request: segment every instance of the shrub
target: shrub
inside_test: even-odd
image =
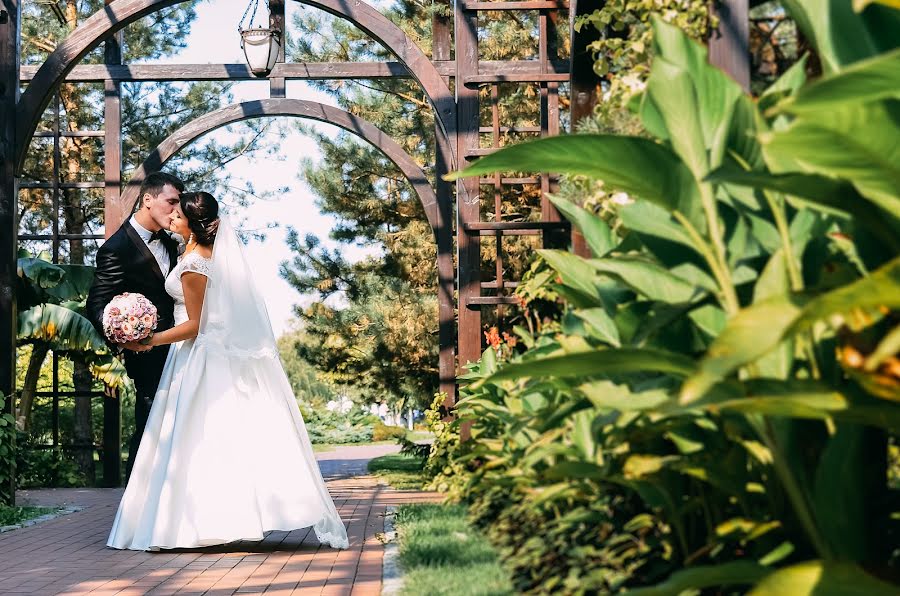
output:
[[[374,425],[379,419],[359,409],[354,409],[346,413],[341,413],[330,411],[324,408],[314,408],[302,402],[300,407],[311,442],[317,444],[347,444],[372,442]]]
[[[852,21],[858,33],[843,39],[855,51],[831,55],[828,42],[818,49],[828,77],[806,86],[802,61],[754,103],[729,77],[708,65],[705,50],[657,19],[654,23],[654,62],[645,91],[634,104],[652,138],[579,134],[511,146],[481,159],[461,175],[553,171],[596,178],[626,195],[616,213],[622,234],[591,212],[556,198],[553,203],[581,230],[594,256],[585,259],[564,251],[542,250],[536,276],[517,290],[524,302],[537,295],[561,300],[558,327],[517,329],[518,353],[493,332],[491,345],[463,379],[468,383],[457,406],[460,421],[471,425],[471,442],[436,456],[474,518],[498,545],[520,591],[594,594],[657,584],[649,593],[732,592],[756,584],[758,593],[812,593],[820,588],[890,595],[898,590],[877,577],[897,576],[898,494],[889,486],[888,435],[900,429],[900,326],[900,189],[896,184],[900,145],[898,49],[879,55],[876,49],[896,46],[874,22],[900,24],[900,11],[877,5],[865,17],[843,10],[842,27]],[[811,39],[830,40],[835,31],[828,12],[810,19],[805,2],[790,4]]]
[[[379,420],[379,421],[374,424],[373,435],[373,441],[382,441],[394,439],[405,439],[407,432],[404,427],[394,426],[388,426]]]

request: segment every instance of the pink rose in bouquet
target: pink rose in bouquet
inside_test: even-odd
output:
[[[143,294],[127,292],[116,296],[105,306],[103,314],[103,329],[107,338],[114,343],[124,343],[142,340],[149,336],[158,324],[158,315],[157,308]]]

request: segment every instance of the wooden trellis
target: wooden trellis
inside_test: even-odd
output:
[[[415,79],[429,100],[435,116],[437,184],[432,188],[422,174],[401,166],[423,203],[438,246],[441,387],[453,400],[458,367],[480,358],[482,346],[481,309],[510,303],[517,280],[505,278],[502,239],[518,235],[540,236],[545,244],[565,244],[570,227],[545,198],[556,182],[552,172],[529,178],[475,177],[448,184],[439,177],[501,147],[507,134],[546,136],[560,134],[560,84],[569,85],[572,121],[588,114],[595,101],[598,82],[590,69],[590,57],[576,50],[590,41],[571,29],[575,14],[591,12],[600,5],[598,0],[569,3],[564,0],[474,1],[455,0],[450,16],[434,16],[431,59],[390,20],[362,0],[295,0],[349,21],[394,53],[396,62],[360,63],[285,63],[283,54],[269,76],[270,99],[239,107],[226,120],[282,115],[314,117],[303,111],[320,109],[285,99],[285,80],[329,80],[403,77]],[[50,134],[55,148],[53,181],[42,181],[57,203],[61,184],[58,168],[59,139],[65,134],[103,135],[105,158],[104,180],[87,184],[104,189],[105,234],[78,236],[83,241],[110,235],[130,215],[142,168],[124,189],[122,182],[120,87],[123,82],[145,81],[256,80],[244,64],[123,65],[121,31],[131,22],[175,4],[181,0],[107,0],[107,6],[80,25],[40,67],[19,67],[21,0],[0,0],[0,306],[0,394],[10,396],[15,389],[16,256],[19,238],[16,211],[22,165],[40,118],[63,82],[102,82],[105,96],[103,131],[61,133],[57,122]],[[485,61],[479,58],[478,36],[479,16],[491,11],[538,13],[538,56],[532,60]],[[721,13],[722,33],[710,40],[710,58],[748,86],[747,0],[729,0]],[[540,96],[540,113],[536,127],[503,123],[498,105],[501,85],[534,84]],[[541,221],[504,221],[501,200],[504,188],[533,184],[541,190]],[[118,485],[118,400],[106,399],[104,483]],[[398,164],[412,160],[392,140],[361,120],[356,125],[369,131],[364,135]],[[495,237],[498,256],[493,279],[481,280],[482,237]],[[571,58],[561,58],[556,42],[559,27],[568,28],[574,47]],[[285,0],[270,0],[270,21],[284,31]],[[223,118],[209,117],[185,126],[196,136],[221,124]],[[80,58],[105,43],[105,64],[79,65]],[[165,143],[144,162],[149,168],[168,159],[174,146]],[[73,240],[60,233],[57,222],[49,234],[33,238],[51,241],[57,255],[60,240]],[[490,123],[481,122],[481,88],[490,102]],[[341,111],[319,110],[320,120],[340,124]],[[486,201],[493,206],[494,219],[482,221],[481,206]],[[585,249],[576,236],[572,243],[577,252]],[[480,140],[485,134],[491,139],[484,147]],[[6,399],[7,409],[12,412],[12,399]]]

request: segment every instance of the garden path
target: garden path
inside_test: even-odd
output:
[[[154,553],[111,550],[104,545],[123,489],[53,489],[20,491],[18,504],[79,506],[82,510],[33,526],[0,534],[0,592],[3,596],[30,595],[64,595],[121,596],[187,594],[232,595],[380,595],[384,547],[379,538],[384,529],[384,513],[390,507],[408,503],[432,501],[437,497],[433,493],[394,491],[367,474],[366,464],[370,459],[399,450],[393,445],[342,447],[316,455],[336,505],[348,528],[350,548],[341,552],[319,545],[311,529],[270,533],[262,542],[238,542],[223,546],[198,549],[181,549]]]

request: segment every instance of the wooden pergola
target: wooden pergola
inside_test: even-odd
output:
[[[503,136],[514,132],[548,136],[560,133],[560,84],[569,84],[572,123],[589,114],[597,100],[599,80],[592,71],[592,57],[582,49],[591,41],[590,33],[573,31],[574,18],[603,6],[599,0],[533,0],[501,1],[455,0],[450,16],[433,16],[433,42],[430,59],[404,32],[363,0],[295,0],[349,21],[391,52],[397,61],[370,63],[286,63],[283,54],[269,75],[270,99],[229,106],[191,122],[160,145],[124,186],[122,181],[120,91],[122,82],[257,80],[245,64],[127,65],[122,62],[122,31],[128,24],[184,0],[112,0],[69,35],[40,67],[20,67],[21,0],[2,0],[0,19],[0,295],[0,400],[6,395],[6,411],[13,411],[15,384],[16,310],[16,257],[19,240],[70,240],[54,224],[51,235],[19,236],[17,216],[17,190],[36,184],[19,178],[39,121],[65,81],[104,84],[104,131],[60,132],[58,101],[53,132],[39,134],[52,137],[58,155],[60,135],[103,136],[105,177],[99,182],[62,182],[56,158],[52,180],[39,183],[50,190],[57,205],[60,188],[104,188],[105,235],[78,237],[100,239],[113,233],[132,211],[143,174],[163,166],[181,147],[212,129],[250,118],[285,116],[307,118],[338,125],[379,148],[405,174],[423,205],[438,247],[440,386],[453,401],[457,369],[480,357],[482,348],[481,309],[512,303],[516,280],[503,279],[502,250],[498,250],[496,279],[481,280],[481,237],[494,237],[499,246],[505,236],[540,235],[546,244],[566,242],[570,229],[546,197],[557,181],[551,172],[530,178],[472,177],[448,184],[441,176],[501,147]],[[393,78],[413,78],[424,92],[434,113],[436,145],[434,186],[399,144],[371,124],[340,109],[285,97],[285,81]],[[537,12],[539,28],[538,57],[534,60],[488,61],[479,59],[478,18],[485,11]],[[710,39],[710,60],[749,87],[748,0],[727,0],[719,9],[720,31]],[[480,208],[483,200],[499,202],[503,187],[534,184],[541,189],[541,222],[503,221],[498,203],[493,221],[481,221]],[[501,121],[497,99],[500,84],[535,84],[540,92],[540,126],[508,126]],[[119,484],[119,400],[105,398],[105,454],[104,475],[107,486]],[[573,51],[570,59],[562,59],[556,45],[558,28],[568,27]],[[285,32],[285,0],[270,0],[270,22]],[[80,59],[104,43],[105,64],[81,66]],[[489,87],[491,123],[481,122],[480,88]],[[577,234],[571,234],[575,251],[586,251]],[[487,148],[479,141],[487,134],[491,141]]]

